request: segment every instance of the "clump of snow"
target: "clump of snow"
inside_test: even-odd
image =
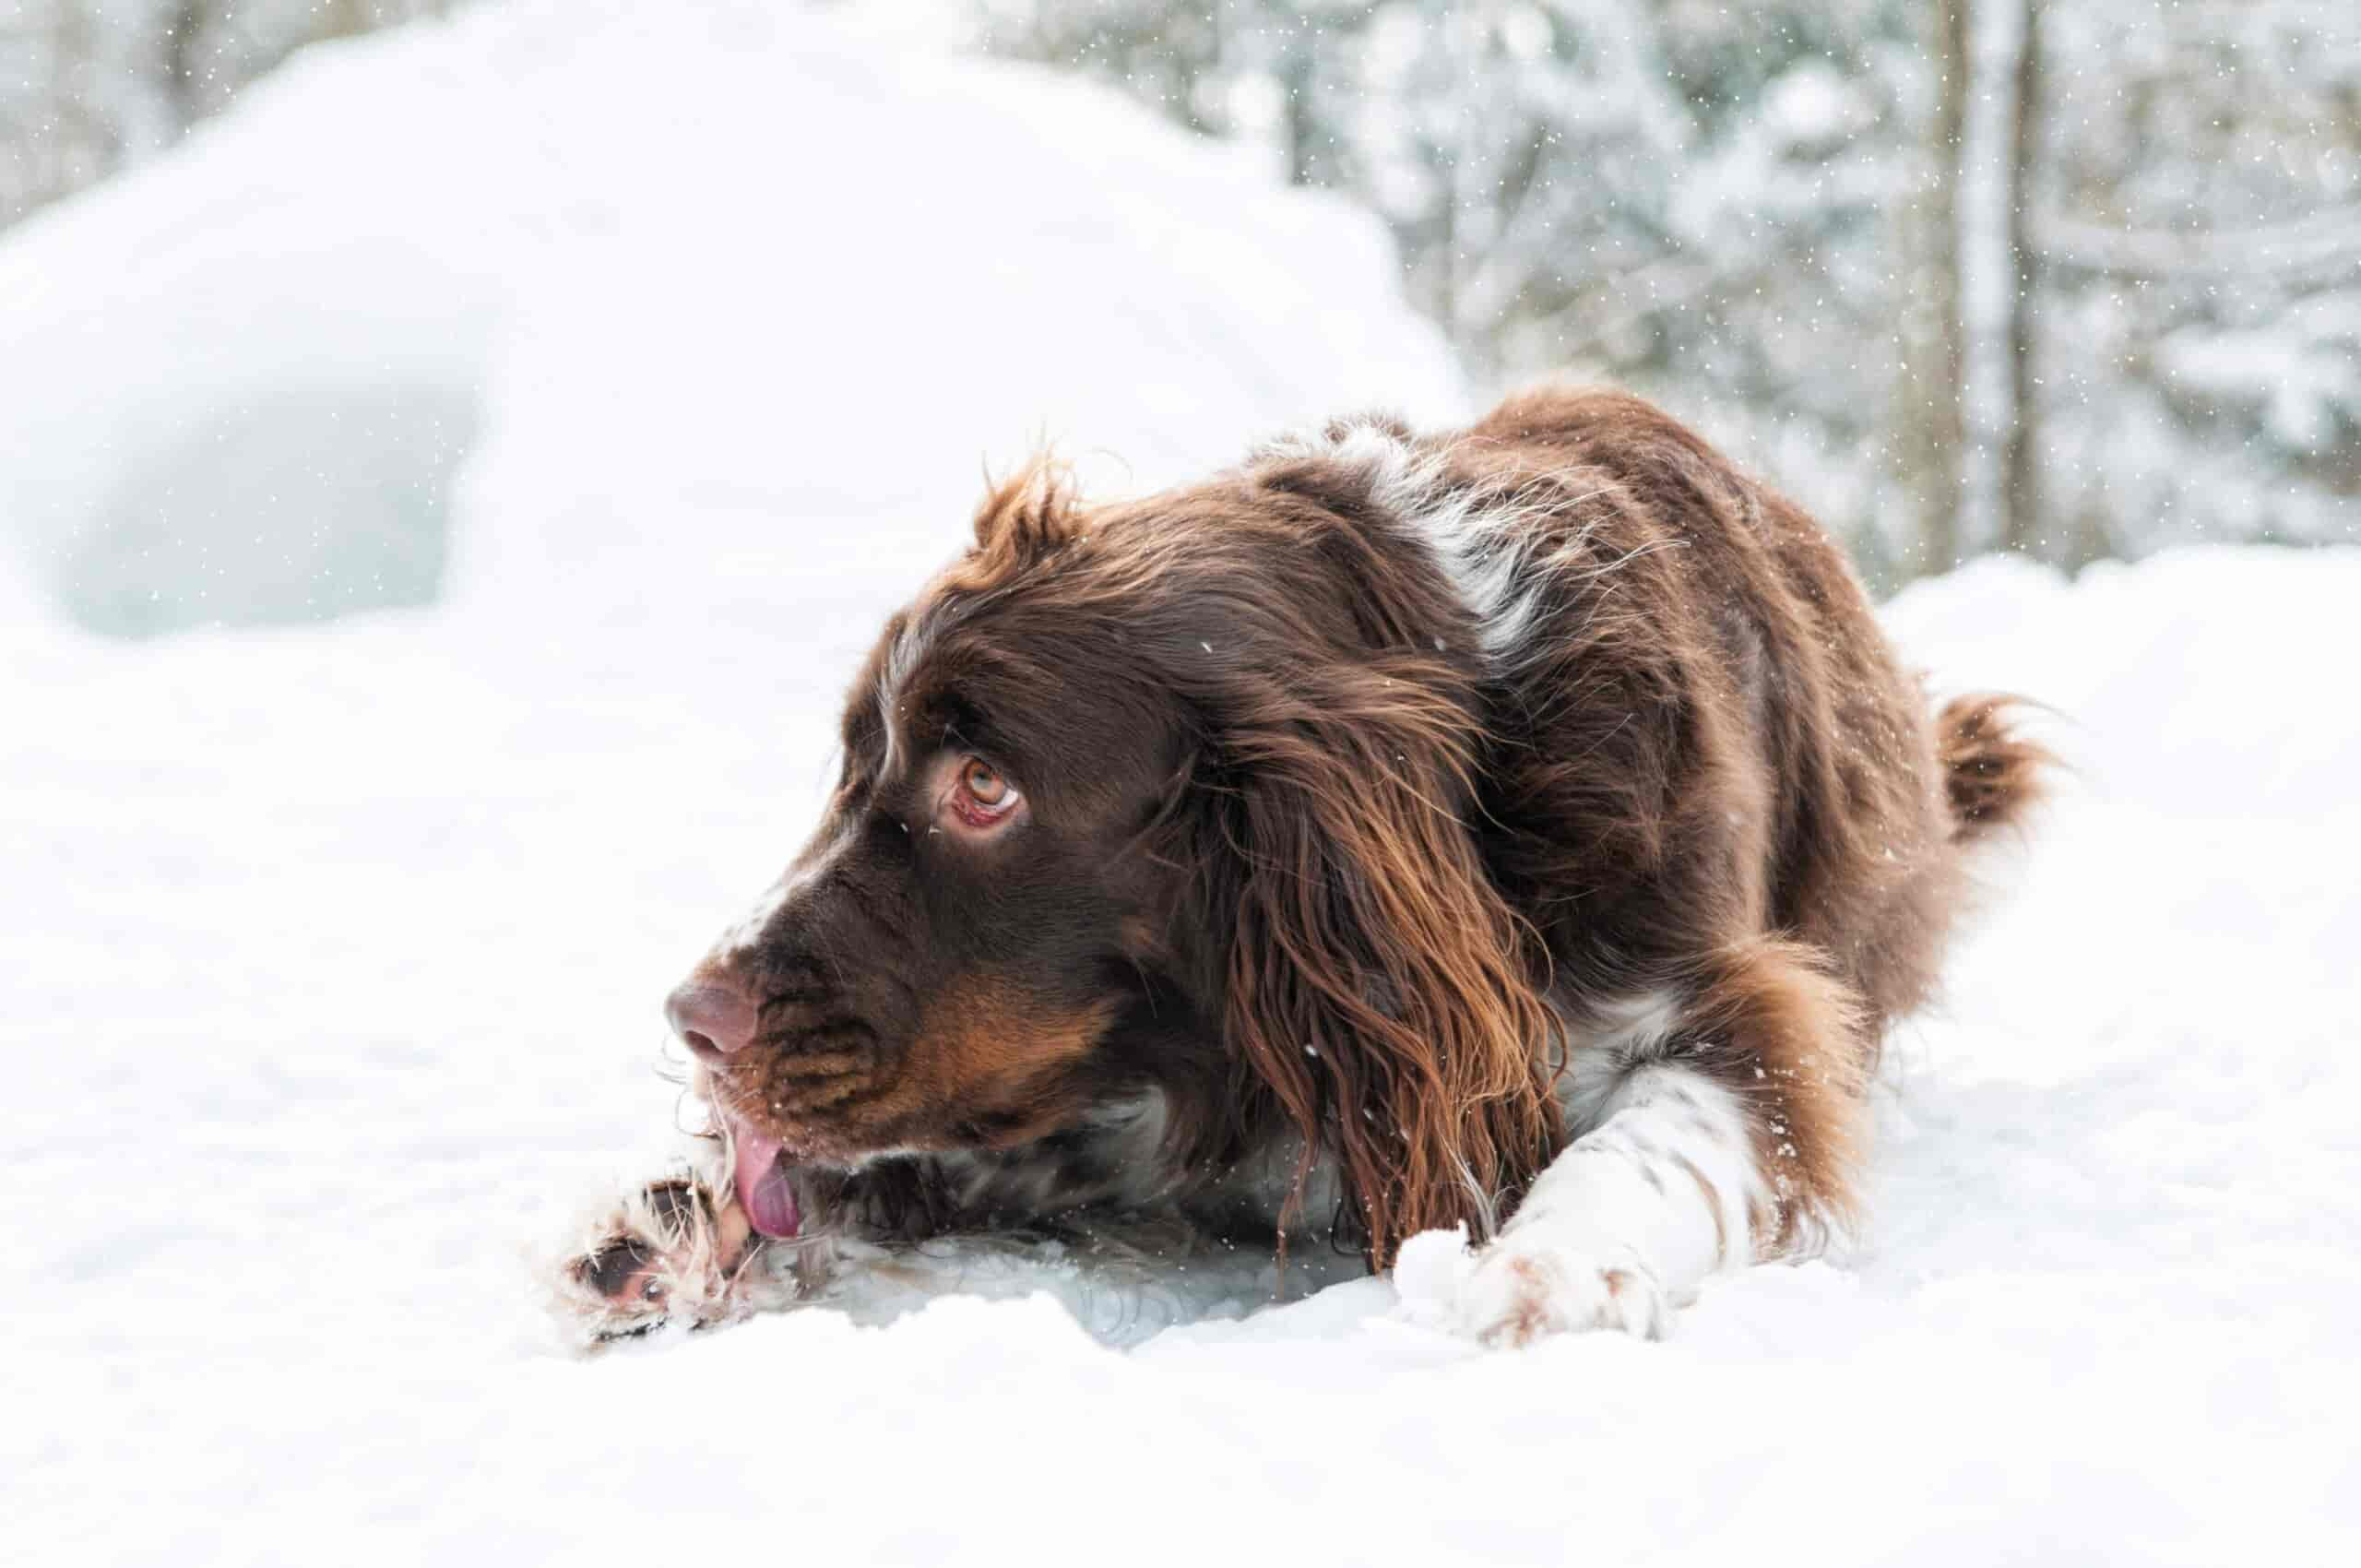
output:
[[[1398,1301],[1397,1315],[1405,1321],[1448,1332],[1456,1318],[1454,1308],[1476,1264],[1465,1226],[1447,1230],[1430,1230],[1406,1238],[1395,1260],[1391,1281]]]
[[[356,46],[301,68],[182,158],[0,250],[0,276],[70,295],[113,265],[136,320],[190,318],[184,356],[1,292],[10,338],[92,354],[51,410],[1,355],[6,418],[39,417],[35,493],[65,516],[224,407],[316,367],[252,294],[249,336],[204,339],[205,300],[232,298],[245,214],[290,200],[275,236],[300,238],[322,147],[395,123],[517,175],[343,242],[369,287],[337,306],[335,265],[276,273],[321,341],[322,382],[465,389],[476,434],[445,503],[453,590],[436,611],[126,646],[25,614],[0,623],[14,705],[0,743],[5,1163],[18,1215],[0,1472],[11,1547],[41,1562],[625,1561],[749,1549],[825,1562],[1028,1562],[1100,1549],[1170,1560],[1906,1563],[2330,1562],[2360,1525],[2361,1283],[2351,1107],[2359,1100],[2361,724],[2341,672],[2361,552],[2187,552],[2066,580],[2000,562],[1911,589],[1887,618],[1941,688],[2014,687],[2058,707],[2050,732],[2080,770],[1953,967],[1949,1005],[1891,1042],[1869,1238],[1839,1259],[1715,1284],[1662,1345],[1585,1337],[1492,1356],[1399,1315],[1392,1285],[1362,1278],[1272,1312],[1176,1326],[1119,1355],[1074,1320],[1120,1338],[1238,1295],[1242,1262],[1136,1295],[941,1300],[883,1329],[810,1310],[581,1360],[553,1353],[522,1267],[599,1185],[642,1175],[676,1111],[656,1001],[791,849],[825,794],[836,702],[882,610],[957,545],[979,455],[1013,461],[1043,422],[1140,484],[1229,455],[1276,422],[1363,404],[1450,401],[1431,338],[1405,322],[1362,230],[1068,87],[943,61],[891,59],[828,21],[750,7],[528,7]],[[679,165],[617,163],[611,199],[569,162],[625,110],[682,125]],[[888,156],[961,220],[937,229],[828,168]],[[535,270],[470,269],[461,229],[549,229]],[[219,258],[142,304],[141,238],[205,248]],[[695,135],[796,111],[816,106],[791,146]],[[1411,1283],[1462,1265],[1441,1236],[1410,1257]],[[23,537],[54,592],[53,517]],[[968,198],[922,167],[938,156],[991,189]],[[1031,311],[1038,351],[991,301]]]
[[[1860,87],[1823,60],[1807,56],[1771,82],[1764,89],[1762,113],[1766,130],[1781,146],[1801,151],[1827,151],[1873,125],[1878,115]]]

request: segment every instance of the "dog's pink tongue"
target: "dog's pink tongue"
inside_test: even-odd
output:
[[[734,1182],[738,1198],[754,1229],[768,1238],[792,1238],[800,1227],[800,1210],[785,1167],[779,1158],[781,1145],[734,1121],[730,1130],[735,1158]]]

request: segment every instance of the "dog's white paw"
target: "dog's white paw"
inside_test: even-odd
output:
[[[1471,1254],[1462,1233],[1436,1231],[1406,1241],[1396,1264],[1395,1282],[1405,1317],[1502,1349],[1522,1347],[1551,1334],[1612,1329],[1648,1338],[1661,1338],[1669,1329],[1672,1309],[1659,1282],[1631,1256],[1608,1258],[1560,1248],[1512,1232]]]
[[[569,1336],[588,1347],[644,1336],[673,1324],[694,1328],[730,1322],[791,1302],[799,1292],[793,1277],[770,1255],[736,1204],[691,1174],[654,1182],[594,1213],[552,1270],[552,1307]]]
[[[1550,1334],[1613,1329],[1648,1339],[1661,1338],[1670,1326],[1671,1309],[1658,1282],[1632,1258],[1610,1259],[1561,1250],[1510,1233],[1489,1246],[1478,1257],[1459,1295],[1458,1327],[1488,1346],[1516,1348]]]

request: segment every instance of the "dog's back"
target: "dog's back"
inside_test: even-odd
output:
[[[1862,1039],[1927,999],[1963,896],[1962,849],[1978,836],[2020,820],[2038,792],[2044,753],[2011,731],[2006,698],[1964,697],[1934,713],[1918,682],[1901,668],[1844,555],[1813,520],[1654,406],[1621,394],[1544,388],[1509,400],[1465,432],[1440,439],[1442,483],[1526,536],[1515,647],[1498,661],[1490,849],[1506,892],[1542,932],[1571,986],[1604,996],[1708,949],[1778,932],[1814,947],[1866,1009]]]

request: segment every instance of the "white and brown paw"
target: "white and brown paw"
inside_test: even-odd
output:
[[[1662,1338],[1669,1330],[1673,1309],[1657,1279],[1632,1256],[1608,1257],[1551,1246],[1540,1238],[1510,1233],[1471,1253],[1462,1232],[1433,1231],[1406,1241],[1396,1265],[1395,1282],[1405,1317],[1500,1348],[1518,1348],[1549,1335],[1609,1329],[1652,1339]]]
[[[1562,1250],[1510,1233],[1481,1252],[1459,1293],[1458,1318],[1460,1330],[1492,1347],[1517,1348],[1551,1334],[1604,1329],[1618,1330],[1649,1339],[1662,1338],[1670,1326],[1670,1308],[1657,1281],[1631,1257],[1609,1259]]]
[[[782,1248],[766,1246],[731,1194],[717,1194],[695,1176],[683,1175],[651,1183],[593,1215],[553,1269],[552,1305],[567,1335],[587,1348],[644,1336],[673,1324],[700,1329],[791,1304],[801,1291]]]

